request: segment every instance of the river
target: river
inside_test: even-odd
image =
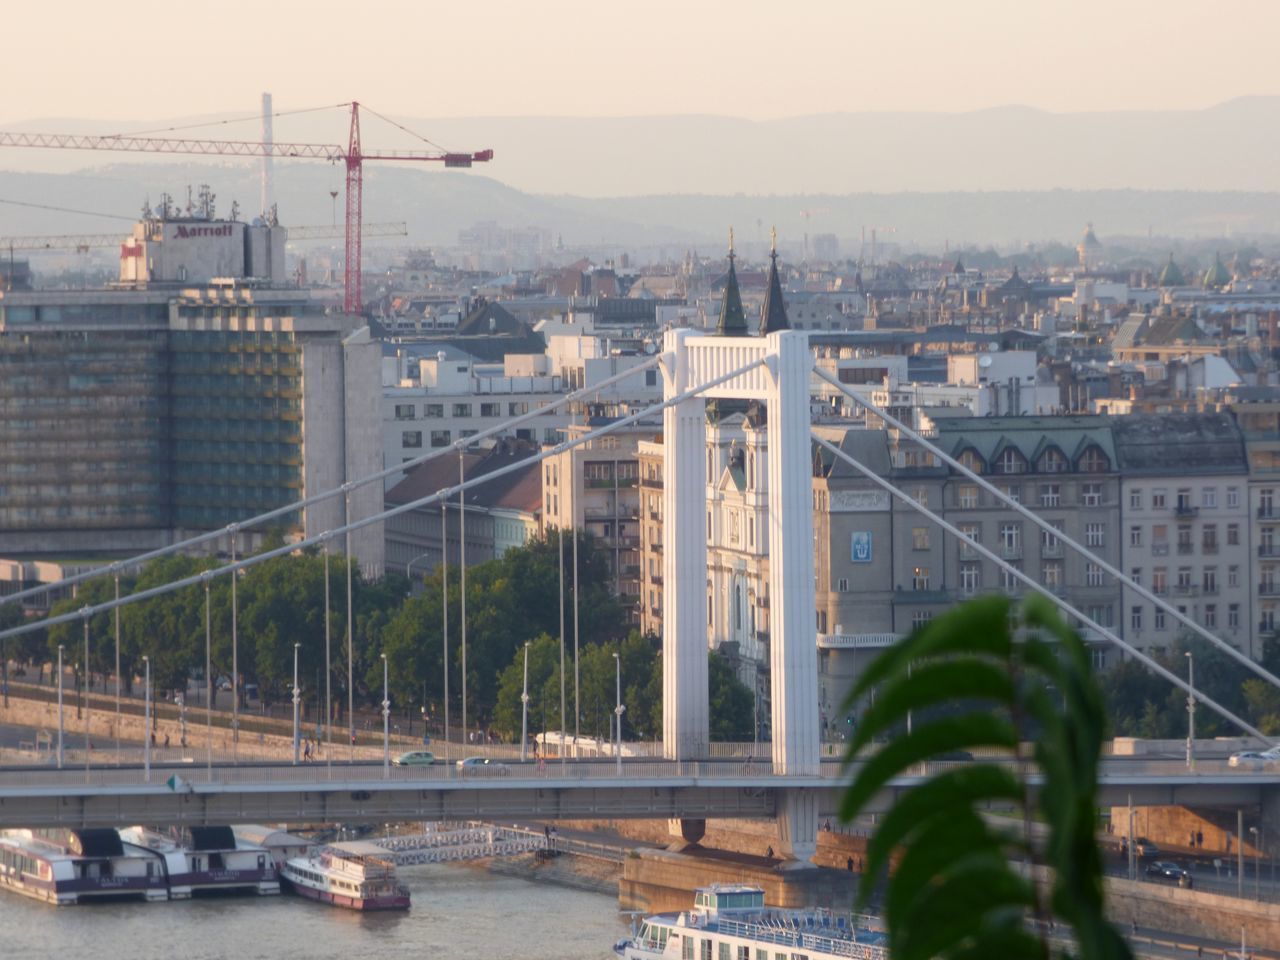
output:
[[[447,864],[399,868],[399,875],[412,891],[412,908],[406,913],[362,914],[303,901],[295,896],[218,898],[162,903],[123,902],[56,908],[14,894],[0,894],[0,955],[7,960],[88,958],[92,960],[222,960],[228,958],[379,960],[608,960],[613,943],[626,932],[629,923],[617,911],[617,898],[492,874],[480,869]]]

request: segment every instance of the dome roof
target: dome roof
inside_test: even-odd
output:
[[[1170,255],[1169,260],[1160,274],[1157,282],[1159,287],[1166,287],[1185,286],[1186,282],[1183,273],[1174,261],[1172,253]]]
[[[1208,288],[1219,288],[1227,286],[1231,281],[1231,275],[1223,263],[1219,255],[1215,252],[1215,259],[1213,264],[1206,272],[1203,278],[1203,287]]]

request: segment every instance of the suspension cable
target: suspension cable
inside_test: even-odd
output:
[[[56,625],[82,619],[126,605],[165,594],[261,563],[273,558],[296,552],[310,546],[325,544],[338,535],[355,531],[406,512],[450,498],[472,487],[498,478],[573,449],[601,436],[607,435],[666,408],[696,397],[705,391],[737,378],[766,363],[763,359],[757,359],[688,390],[597,428],[578,437],[567,439],[532,456],[503,466],[483,475],[440,490],[436,493],[386,509],[370,516],[346,523],[310,537],[129,595],[0,631],[0,640]],[[355,484],[344,484],[337,492],[346,493]]]
[[[969,536],[935,512],[864,465],[829,441],[814,432],[811,437],[821,446],[850,465],[889,493],[939,525],[961,542],[995,563],[1000,568],[1045,597],[1057,607],[1088,625],[1113,644],[1131,655],[1149,668],[1245,731],[1265,742],[1270,742],[1262,732],[1195,688],[1137,648],[1129,644],[1108,628],[1104,627],[981,543]]]
[[[147,562],[277,518],[337,496],[347,491],[348,483],[317,493],[242,521],[228,525],[103,567],[81,572],[52,583],[43,584],[0,597],[0,606],[35,595],[70,586],[101,576],[105,572],[115,573],[126,567],[137,567]],[[475,434],[393,466],[348,482],[352,489],[402,473],[440,456],[465,449],[507,430],[541,416],[552,410],[638,374],[662,362],[664,355],[655,355],[622,372],[612,375],[596,384],[565,394],[541,407],[536,408]]]
[[[837,389],[860,405],[936,455],[945,463],[975,482],[1017,513],[1064,543],[1078,554],[1094,563],[1137,594],[1173,616],[1176,620],[1226,653],[1272,685],[1280,688],[1280,678],[1255,661],[1215,635],[1113,565],[1050,524],[924,437],[867,399],[851,391],[833,375],[815,367],[814,374]]]

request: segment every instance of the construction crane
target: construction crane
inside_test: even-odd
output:
[[[0,132],[0,146],[142,152],[325,160],[346,165],[346,183],[344,309],[349,313],[359,313],[362,307],[361,247],[363,165],[366,160],[443,162],[446,168],[468,168],[477,162],[487,162],[493,159],[492,148],[472,153],[399,150],[363,150],[361,143],[359,102],[350,103],[350,128],[347,146],[301,143],[142,137],[123,135],[88,135]]]
[[[0,249],[26,252],[72,250],[85,253],[92,248],[107,248],[119,246],[124,232],[105,234],[45,235],[0,237]],[[343,229],[328,225],[302,225],[288,228],[288,240],[293,241],[304,241],[334,239],[344,236]],[[365,238],[408,236],[407,223],[402,222],[363,223],[361,234]]]

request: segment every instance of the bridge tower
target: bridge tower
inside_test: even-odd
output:
[[[666,400],[758,359],[762,365],[664,411],[663,560],[664,596],[664,752],[667,759],[692,760],[707,757],[709,742],[707,637],[707,551],[705,399],[741,398],[767,405],[771,712],[773,770],[782,775],[818,775],[820,762],[815,607],[809,407],[809,382],[813,361],[805,332],[780,329],[763,337],[703,336],[679,329],[664,335],[664,396]],[[784,793],[778,813],[783,855],[803,864],[816,851],[816,799]]]

